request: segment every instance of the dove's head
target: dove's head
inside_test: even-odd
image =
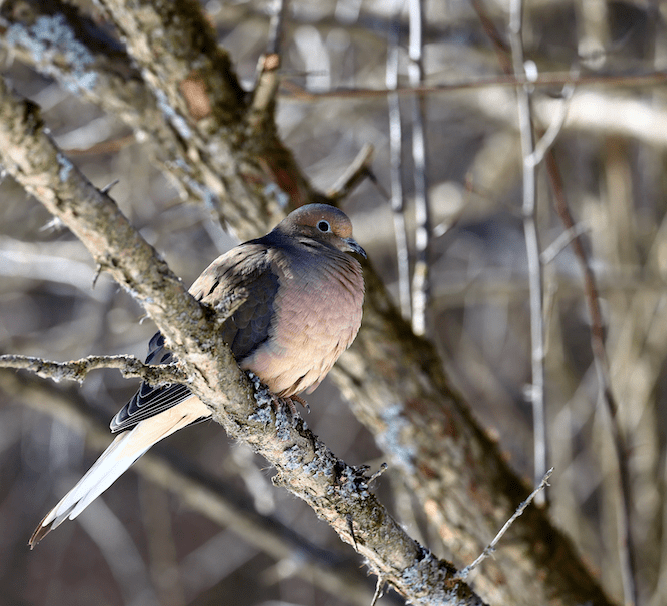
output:
[[[336,207],[325,204],[309,204],[298,208],[288,215],[276,228],[282,232],[301,239],[310,239],[323,243],[340,251],[358,253],[364,257],[368,255],[352,236],[352,223],[346,214]]]

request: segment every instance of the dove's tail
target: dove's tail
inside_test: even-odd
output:
[[[210,411],[197,397],[192,396],[179,404],[156,415],[139,422],[134,428],[117,436],[110,445],[81,479],[45,517],[35,530],[29,541],[31,549],[51,531],[62,523],[66,518],[74,519],[95,499],[101,494],[154,444],[178,430],[204,417],[210,416]]]

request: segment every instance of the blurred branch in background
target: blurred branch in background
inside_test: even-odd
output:
[[[410,271],[408,243],[406,227],[403,179],[403,131],[400,101],[398,94],[394,92],[390,92],[387,97],[389,127],[388,125],[391,193],[391,203],[397,262],[398,295],[399,305],[403,318],[408,319],[412,318],[412,305]],[[396,91],[398,87],[400,43],[400,17],[406,0],[395,0],[395,18],[388,29],[388,42],[386,72],[386,86],[389,91]]]
[[[537,225],[537,184],[536,175],[537,163],[533,160],[535,149],[530,84],[516,88],[520,144],[522,159],[522,214],[526,251],[529,291],[531,358],[531,381],[527,388],[527,397],[532,406],[533,422],[533,445],[534,483],[536,487],[547,470],[547,444],[546,421],[544,402],[545,391],[544,378],[544,343],[542,269],[540,259],[540,246]],[[523,44],[523,0],[513,0],[510,4],[509,27],[509,35],[513,70],[514,74],[525,74],[530,78],[529,69],[536,70],[534,63],[525,62]],[[536,503],[543,504],[547,497],[546,492],[541,492],[536,497]]]
[[[614,452],[618,468],[619,492],[620,497],[618,523],[618,541],[626,605],[630,606],[638,603],[636,580],[636,548],[632,528],[632,506],[633,500],[632,479],[630,469],[630,450],[619,421],[618,406],[612,388],[609,364],[605,343],[605,332],[598,288],[595,277],[582,241],[582,236],[573,232],[577,227],[570,211],[565,194],[558,166],[552,152],[548,151],[545,157],[545,164],[554,199],[555,208],[565,228],[573,233],[570,244],[581,266],[584,276],[584,285],[591,325],[591,346],[595,360],[595,366],[599,387],[599,400],[605,404],[609,417],[609,425],[614,447]]]
[[[412,329],[415,334],[421,336],[426,333],[430,290],[431,215],[427,178],[427,145],[425,125],[426,97],[420,94],[413,94],[412,99],[411,129],[414,189],[415,235],[415,255],[412,285]],[[423,56],[423,46],[424,14],[422,0],[407,0],[409,17],[408,68],[408,78],[411,88],[416,89],[421,85],[424,79]]]

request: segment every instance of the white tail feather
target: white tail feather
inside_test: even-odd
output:
[[[33,546],[47,533],[58,526],[67,518],[74,519],[95,499],[108,488],[136,461],[156,443],[200,418],[210,416],[210,410],[199,400],[194,395],[176,406],[138,423],[132,430],[118,435],[110,445],[81,479],[45,517],[35,531],[29,545]]]
[[[101,494],[141,456],[149,449],[151,444],[137,452],[135,448],[130,456],[123,456],[123,451],[127,449],[127,445],[132,443],[133,433],[140,429],[139,425],[132,430],[117,437],[79,481],[49,513],[42,522],[40,526],[46,526],[52,522],[51,529],[56,527],[67,518],[74,519],[96,498]]]

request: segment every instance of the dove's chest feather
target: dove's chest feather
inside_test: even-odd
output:
[[[272,312],[266,339],[241,363],[242,367],[253,371],[278,395],[292,395],[317,385],[342,353],[353,341],[360,327],[364,292],[363,280],[359,264],[347,254],[321,256],[315,266],[307,257],[277,264],[278,287],[271,303]]]

